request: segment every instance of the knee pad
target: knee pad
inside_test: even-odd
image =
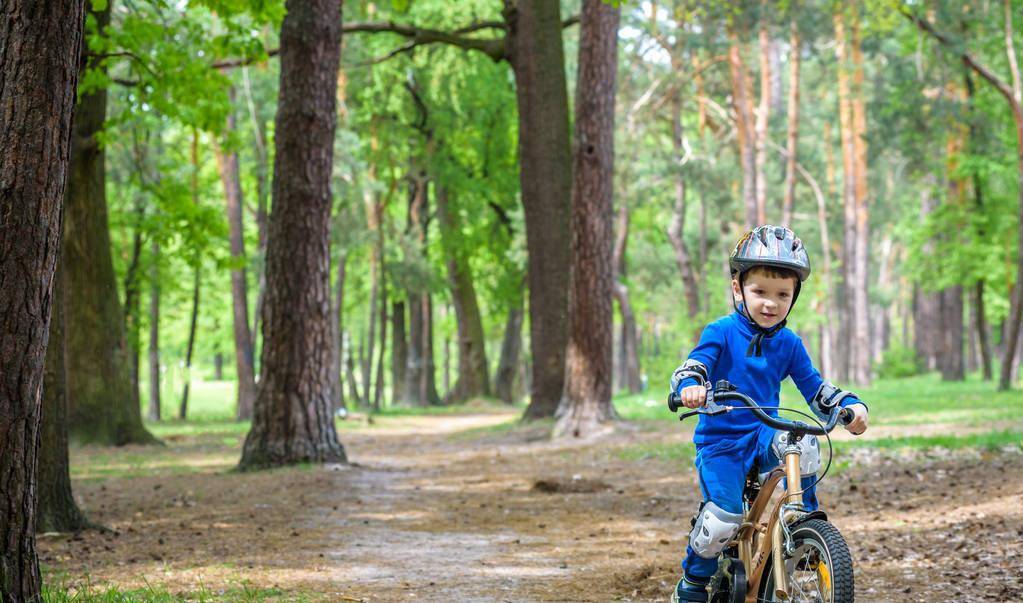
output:
[[[803,477],[816,475],[821,466],[821,453],[818,438],[813,435],[806,435],[796,444],[800,449],[801,454],[800,459],[800,470]],[[788,444],[789,432],[777,431],[774,437],[771,446],[773,451],[780,461],[784,462],[784,452]]]
[[[695,553],[702,558],[712,559],[722,552],[737,532],[741,524],[742,518],[741,513],[730,513],[722,509],[712,502],[707,502],[700,511],[690,535],[689,543]]]

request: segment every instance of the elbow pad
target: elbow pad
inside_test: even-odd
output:
[[[845,391],[837,387],[828,381],[824,381],[818,389],[810,402],[811,409],[820,419],[826,419],[835,407],[839,406],[842,400],[848,397],[857,398],[852,392]]]
[[[709,379],[707,367],[702,363],[696,360],[688,359],[673,372],[670,383],[672,392],[677,392],[680,384],[686,379],[692,378],[696,380],[699,385],[705,385]]]

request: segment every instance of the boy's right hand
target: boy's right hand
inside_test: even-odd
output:
[[[679,396],[682,404],[688,408],[697,408],[705,405],[707,391],[705,386],[699,385],[696,385],[683,388],[680,392]]]

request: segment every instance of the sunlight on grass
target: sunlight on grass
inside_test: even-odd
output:
[[[122,589],[116,586],[98,587],[87,581],[83,584],[68,584],[64,575],[44,575],[44,583],[42,595],[42,603],[175,603],[187,601],[209,602],[218,601],[233,603],[241,603],[284,600],[297,602],[312,601],[310,597],[302,593],[288,593],[278,588],[263,588],[255,586],[246,581],[226,589],[212,589],[201,582],[192,590],[172,594],[163,587],[148,585],[144,588],[136,589]]]

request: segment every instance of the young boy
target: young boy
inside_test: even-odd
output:
[[[809,258],[800,240],[787,228],[765,225],[748,232],[741,238],[730,257],[735,312],[706,326],[699,343],[673,375],[670,384],[687,408],[701,407],[707,398],[704,384],[726,379],[765,408],[766,413],[776,417],[780,385],[789,376],[817,414],[827,413],[837,404],[852,410],[854,417],[845,429],[858,436],[867,428],[867,408],[857,397],[824,381],[812,363],[801,339],[785,327],[787,317],[810,273]],[[780,464],[780,453],[786,445],[778,437],[785,434],[762,424],[750,411],[738,411],[715,416],[701,415],[694,436],[697,466],[703,500],[682,564],[683,574],[671,601],[708,602],[707,584],[717,569],[717,557],[735,535],[742,521],[742,492],[746,475],[754,465],[762,475]],[[818,507],[812,484],[821,461],[817,438],[810,436],[800,440],[805,507],[811,511]]]

